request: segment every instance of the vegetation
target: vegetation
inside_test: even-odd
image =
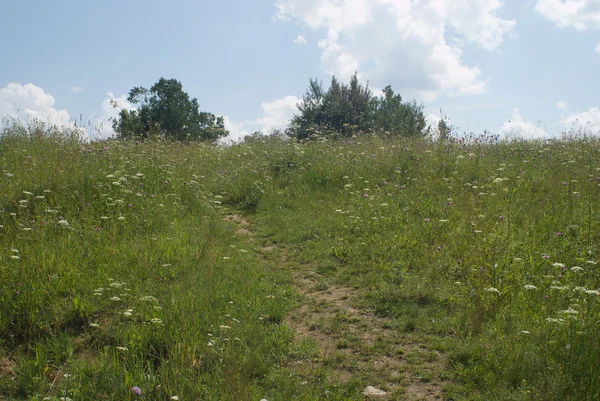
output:
[[[422,106],[414,102],[402,102],[402,97],[393,91],[391,86],[387,86],[380,97],[374,96],[367,85],[360,84],[356,72],[351,78],[349,84],[340,83],[335,76],[332,77],[330,86],[326,91],[321,83],[315,79],[309,80],[309,86],[298,107],[300,113],[293,117],[288,131],[290,135],[298,139],[306,139],[315,136],[337,136],[348,137],[358,133],[374,133],[407,137],[421,137],[425,135],[426,125]]]
[[[207,112],[200,112],[197,98],[190,99],[188,94],[183,91],[181,83],[174,79],[166,79],[162,78],[150,88],[136,87],[130,91],[128,101],[138,108],[132,110],[120,109],[118,118],[113,121],[113,128],[119,137],[125,139],[145,139],[153,136],[183,141],[195,140],[214,141],[228,134],[224,127],[224,119]]]
[[[317,400],[362,400],[367,385],[386,390],[388,399],[417,399],[413,388],[440,389],[439,398],[459,400],[600,400],[600,325],[600,222],[598,217],[600,142],[589,137],[562,141],[427,141],[421,138],[366,136],[341,140],[296,142],[272,136],[225,148],[201,143],[112,141],[84,143],[56,132],[41,136],[11,127],[4,129],[0,145],[0,393],[8,399],[104,399]],[[297,335],[289,318],[306,310],[327,311],[326,299],[340,307],[338,312],[305,322],[306,338]],[[386,336],[368,336],[370,324],[383,326]],[[301,282],[314,283],[314,288],[304,291]]]

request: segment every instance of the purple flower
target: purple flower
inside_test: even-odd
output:
[[[131,388],[131,392],[135,395],[137,396],[141,396],[142,395],[142,391],[139,387],[135,386]]]
[[[544,253],[543,255],[542,253],[542,258],[545,259],[549,259],[550,257],[550,256]]]
[[[425,218],[424,221],[425,223],[429,223],[430,219],[431,218]]]
[[[366,193],[364,193],[363,196],[363,198],[366,198],[370,196]]]
[[[500,215],[499,218],[501,220],[503,220],[505,217],[502,215]]]
[[[556,235],[559,236],[559,237],[565,235],[561,232],[557,232]]]

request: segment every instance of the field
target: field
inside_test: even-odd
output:
[[[541,142],[448,141],[437,142],[369,137],[299,143],[269,136],[226,148],[195,143],[114,141],[86,143],[51,132],[39,135],[9,128],[0,141],[0,400],[269,400],[600,400],[600,201],[600,141],[588,138]]]

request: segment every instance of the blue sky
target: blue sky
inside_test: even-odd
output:
[[[332,73],[346,82],[353,70],[376,91],[389,84],[406,99],[422,101],[431,121],[446,115],[460,133],[488,131],[506,136],[546,137],[581,121],[588,131],[600,131],[600,0],[418,0],[262,0],[250,2],[234,0],[210,1],[174,0],[169,2],[150,0],[19,0],[0,3],[0,43],[4,56],[0,68],[0,114],[18,117],[33,116],[59,122],[81,118],[99,123],[114,115],[107,100],[114,97],[122,107],[128,107],[125,96],[133,86],[149,87],[161,77],[179,79],[190,96],[197,97],[202,110],[226,116],[228,128],[238,137],[248,132],[285,126],[312,76],[327,82]]]

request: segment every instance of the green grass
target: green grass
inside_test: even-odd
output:
[[[7,129],[0,142],[0,392],[8,400],[66,396],[74,400],[134,398],[130,387],[141,387],[143,399],[271,400],[362,399],[361,392],[374,376],[364,372],[344,384],[331,380],[330,361],[306,372],[296,362],[315,359],[314,343],[295,341],[293,330],[284,323],[285,316],[302,301],[281,261],[264,255],[260,247],[268,242],[287,250],[288,265],[308,265],[322,277],[313,290],[326,292],[333,284],[355,288],[355,302],[387,321],[388,328],[425,345],[422,353],[409,353],[416,366],[436,358],[430,350],[442,352],[449,363],[434,374],[447,378],[444,396],[455,399],[510,400],[600,400],[600,326],[599,207],[600,143],[594,139],[579,139],[562,142],[450,143],[355,138],[350,141],[300,144],[268,138],[227,148],[198,144],[117,142],[83,143],[57,135],[33,136]],[[255,232],[252,242],[222,218],[231,211],[248,214]],[[326,324],[328,330],[341,333],[352,320],[341,315]],[[337,343],[339,349],[361,342],[348,334]],[[392,352],[391,344],[377,344],[371,352]],[[431,372],[422,372],[422,381],[431,380]]]

